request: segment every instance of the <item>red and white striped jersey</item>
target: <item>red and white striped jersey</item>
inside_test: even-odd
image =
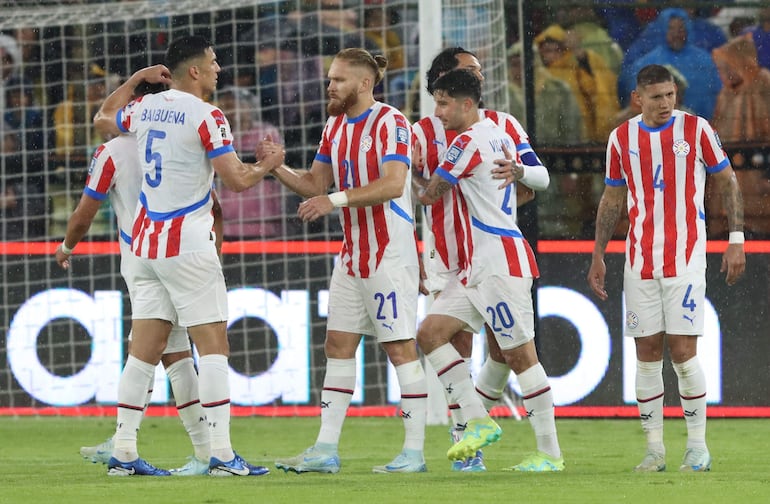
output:
[[[127,105],[118,115],[118,123],[122,130],[136,134],[140,165],[142,169],[142,184],[137,211],[132,231],[132,249],[137,256],[151,259],[175,256],[213,246],[211,231],[213,223],[211,194],[214,172],[210,159],[234,151],[229,123],[219,109],[190,94],[176,90],[169,90],[162,93],[147,95]]]
[[[382,165],[388,161],[400,161],[409,166],[411,162],[411,128],[405,117],[395,108],[377,101],[371,108],[358,117],[350,118],[345,115],[329,117],[325,126],[315,160],[331,165],[337,191],[364,186],[382,177]],[[398,257],[403,265],[417,265],[417,253],[409,175],[406,169],[404,191],[400,197],[373,206],[360,208],[344,207],[340,208],[340,219],[344,235],[340,257],[349,275],[367,278],[376,271],[384,256]]]
[[[620,125],[610,134],[606,155],[606,184],[613,186],[627,185],[628,189],[627,204],[630,224],[626,242],[626,268],[642,279],[667,278],[706,268],[706,229],[704,195],[706,174],[718,172],[730,165],[716,133],[704,118],[674,109],[671,119],[662,127],[650,128],[642,123],[641,116],[637,116]]]
[[[84,190],[84,194],[101,201],[108,197],[117,219],[118,229],[120,239],[127,244],[131,244],[131,229],[141,186],[141,175],[135,137],[127,135],[121,135],[99,146],[93,155],[89,168]]]
[[[503,190],[498,189],[500,181],[491,177],[494,161],[503,157],[502,145],[512,152],[514,148],[514,140],[490,119],[484,119],[456,137],[450,145],[440,166],[436,169],[436,173],[457,187],[456,196],[460,219],[457,235],[463,238],[460,256],[462,265],[458,275],[463,284],[472,286],[491,276],[539,277],[539,272],[533,251],[519,229],[513,217],[516,210],[516,191],[514,185],[510,185]]]
[[[425,210],[426,220],[434,236],[435,249],[447,271],[459,270],[461,259],[458,254],[462,247],[463,238],[456,233],[460,220],[454,189],[444,194],[441,200]],[[448,147],[457,135],[455,130],[445,130],[439,118],[433,115],[421,119],[413,125],[414,143],[424,162],[421,173],[428,180],[443,160]],[[521,163],[521,156],[528,152],[533,152],[526,132],[518,121],[510,114],[483,109],[479,109],[479,120],[488,118],[505,131],[513,140],[516,147],[516,160]],[[516,223],[516,209],[514,206],[511,218]]]

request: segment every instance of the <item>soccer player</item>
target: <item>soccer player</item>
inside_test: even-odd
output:
[[[458,69],[449,72],[434,82],[435,114],[447,130],[458,132],[440,165],[434,172],[420,200],[425,205],[432,205],[455,185],[457,189],[454,211],[458,214],[458,234],[463,237],[460,254],[462,261],[457,276],[450,279],[418,330],[418,343],[441,380],[449,404],[457,404],[466,423],[462,438],[450,448],[447,454],[450,460],[463,460],[501,436],[502,430],[489,416],[471,381],[468,366],[449,341],[461,330],[479,331],[485,323],[491,329],[494,340],[510,369],[516,373],[523,392],[523,401],[536,436],[537,451],[509,470],[540,472],[563,470],[564,464],[556,433],[552,392],[545,372],[539,361],[534,342],[534,313],[531,294],[533,278],[539,274],[533,252],[511,216],[516,206],[516,196],[510,183],[502,191],[493,171],[497,160],[515,149],[513,139],[490,119],[480,120],[478,109],[481,93],[481,82],[472,70]],[[546,167],[514,163],[514,181],[522,183],[535,190],[545,190],[550,183]]]
[[[229,124],[220,109],[202,100],[215,90],[220,69],[214,50],[204,37],[186,36],[171,41],[166,54],[166,65],[157,65],[139,70],[105,100],[93,121],[102,134],[111,135],[128,132],[136,136],[143,177],[139,200],[131,232],[131,250],[138,258],[132,277],[137,287],[132,298],[133,340],[120,382],[118,416],[112,456],[108,464],[108,473],[115,475],[155,475],[157,470],[137,456],[136,433],[141,421],[147,384],[159,360],[174,322],[186,328],[198,351],[199,395],[208,423],[210,438],[209,474],[216,476],[267,474],[267,468],[251,465],[233,451],[230,439],[230,414],[226,287],[212,232],[212,184],[215,171],[230,190],[244,190],[259,182],[267,172],[284,162],[284,151],[275,143],[262,149],[263,158],[257,164],[244,164],[234,152]],[[133,89],[142,80],[169,84],[171,89],[130,102]]]
[[[409,169],[411,158],[411,129],[405,117],[395,108],[374,100],[373,89],[381,80],[388,61],[382,56],[373,56],[364,49],[350,48],[341,51],[334,57],[328,72],[328,119],[314,160],[309,170],[299,172],[284,166],[272,172],[283,184],[307,199],[299,206],[298,215],[303,221],[311,221],[328,214],[338,207],[344,235],[342,248],[330,282],[329,312],[325,345],[327,364],[321,399],[321,427],[315,444],[297,457],[276,460],[276,466],[286,471],[335,473],[339,471],[338,440],[356,382],[355,353],[363,334],[376,336],[395,368],[401,391],[401,413],[406,433],[402,451],[389,464],[372,468],[377,473],[410,473],[427,471],[423,455],[427,399],[427,384],[415,345],[416,310],[419,285],[419,271],[414,227]],[[333,183],[337,191],[327,195],[328,189]]]
[[[425,211],[426,221],[431,230],[429,252],[426,262],[427,286],[433,296],[438,296],[450,279],[456,276],[461,266],[462,235],[457,232],[459,216],[455,208],[456,192],[453,188]],[[416,183],[423,187],[444,158],[447,148],[458,133],[453,130],[446,130],[436,114],[421,119],[413,125],[416,162],[413,166]],[[510,369],[495,344],[491,328],[485,331],[489,343],[490,353],[476,379],[476,389],[486,409],[490,410],[501,398],[510,376]],[[453,69],[469,69],[483,82],[480,62],[475,54],[460,47],[452,47],[443,50],[434,58],[426,76],[428,93],[433,94],[435,80]],[[526,165],[537,166],[542,164],[530,146],[528,136],[519,122],[510,114],[479,108],[479,120],[489,118],[503,129],[513,139],[517,154],[517,161]],[[466,362],[470,360],[472,351],[472,332],[461,331],[451,339],[452,343]],[[470,472],[484,471],[483,455],[481,451],[468,459],[453,462],[452,470]],[[450,404],[449,408],[452,419],[451,435],[454,443],[461,439],[465,424],[457,404]],[[519,182],[516,186],[517,192],[517,207],[532,199],[534,192]],[[510,216],[511,221],[516,221],[515,207]]]
[[[107,197],[116,215],[121,258],[121,271],[127,284],[130,299],[136,287],[130,274],[135,269],[132,263],[138,259],[130,250],[131,238],[130,231],[141,185],[141,174],[135,137],[128,135],[120,135],[99,147],[94,153],[83,193],[77,207],[68,221],[66,234],[62,243],[56,250],[55,257],[58,264],[65,269],[70,268],[70,257],[77,244],[87,232],[97,212]],[[189,338],[184,328],[174,324],[161,360],[168,375],[177,405],[177,411],[193,444],[194,454],[185,466],[169,471],[175,475],[187,476],[207,473],[209,456],[209,432],[198,396],[198,377],[194,366]],[[81,447],[80,454],[93,462],[108,463],[113,450],[113,439],[109,438],[106,442],[93,446]],[[166,90],[163,86],[148,84],[144,81],[135,88],[134,99],[149,93]],[[215,198],[213,211],[215,227],[221,229],[222,218],[218,203]],[[150,378],[145,404],[149,404],[154,378]],[[221,245],[221,233],[217,233],[217,243]]]
[[[632,99],[641,107],[641,113],[613,130],[608,141],[606,160],[606,186],[597,211],[595,244],[587,280],[596,297],[606,301],[604,254],[626,202],[629,217],[623,285],[626,309],[625,335],[634,338],[636,349],[636,393],[642,427],[647,437],[647,453],[635,470],[642,472],[664,471],[666,467],[663,437],[663,410],[664,384],[662,374],[664,347],[668,349],[678,381],[678,388],[688,433],[687,447],[680,467],[681,471],[709,471],[711,458],[706,442],[706,383],[704,371],[697,357],[697,342],[704,325],[706,250],[706,229],[704,209],[704,188],[707,173],[712,176],[724,203],[729,229],[729,244],[723,256],[721,268],[728,285],[734,284],[745,271],[742,198],[733,170],[716,134],[705,119],[675,109],[677,87],[669,70],[661,65],[648,65],[638,72]]]

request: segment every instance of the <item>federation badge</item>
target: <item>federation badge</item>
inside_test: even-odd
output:
[[[672,149],[674,154],[678,157],[684,157],[688,155],[690,151],[690,145],[686,140],[682,139],[678,139],[674,141]]]
[[[362,152],[368,152],[371,148],[373,144],[373,140],[371,136],[370,135],[366,135],[366,136],[362,138],[360,146]]]
[[[631,311],[627,311],[626,316],[626,327],[630,329],[635,329],[637,328],[639,324],[639,320],[638,315]]]
[[[455,164],[463,154],[463,150],[457,145],[452,145],[446,154],[446,160],[453,164]]]
[[[396,141],[399,143],[407,144],[409,143],[409,139],[408,130],[405,128],[401,127],[397,127],[396,130]]]

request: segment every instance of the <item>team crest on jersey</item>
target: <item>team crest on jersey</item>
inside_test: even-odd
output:
[[[373,144],[373,140],[371,136],[370,135],[366,135],[366,136],[362,138],[361,143],[361,147],[360,147],[362,152],[368,152],[371,148]]]
[[[453,164],[455,164],[462,155],[463,151],[458,145],[452,145],[446,154],[446,160]]]
[[[690,145],[686,140],[682,139],[678,139],[674,141],[672,149],[674,154],[678,157],[684,157],[688,155],[690,151]]]
[[[627,311],[626,316],[626,324],[627,328],[631,329],[635,329],[638,327],[639,323],[639,319],[637,314],[632,311]]]

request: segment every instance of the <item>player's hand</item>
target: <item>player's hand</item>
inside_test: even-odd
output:
[[[172,84],[171,72],[169,70],[164,64],[158,64],[144,68],[136,72],[133,77],[137,79],[137,82],[144,80],[151,83],[162,83],[168,85]]]
[[[298,214],[299,218],[304,222],[311,222],[332,212],[334,207],[331,201],[327,195],[323,195],[319,196],[316,196],[304,201],[299,205]]]
[[[55,252],[55,259],[59,266],[65,270],[68,270],[70,267],[70,255],[63,252],[60,244],[57,248]]]
[[[430,292],[426,285],[427,275],[424,265],[424,263],[421,256],[418,256],[419,270],[419,292],[424,295],[428,296]]]
[[[502,189],[521,179],[524,175],[524,165],[520,164],[513,159],[513,156],[503,143],[502,147],[505,158],[494,160],[494,162],[497,166],[492,170],[492,177],[495,179],[502,179],[503,183],[497,189]]]
[[[588,285],[596,296],[603,301],[608,299],[608,295],[605,289],[605,284],[606,266],[603,258],[592,258],[592,262],[587,277]]]
[[[285,159],[285,149],[283,145],[273,142],[271,137],[268,136],[258,144],[255,153],[256,159],[271,171],[281,166]]]
[[[727,273],[725,278],[726,284],[730,286],[734,285],[745,272],[745,254],[743,244],[729,244],[723,255],[720,272]]]

